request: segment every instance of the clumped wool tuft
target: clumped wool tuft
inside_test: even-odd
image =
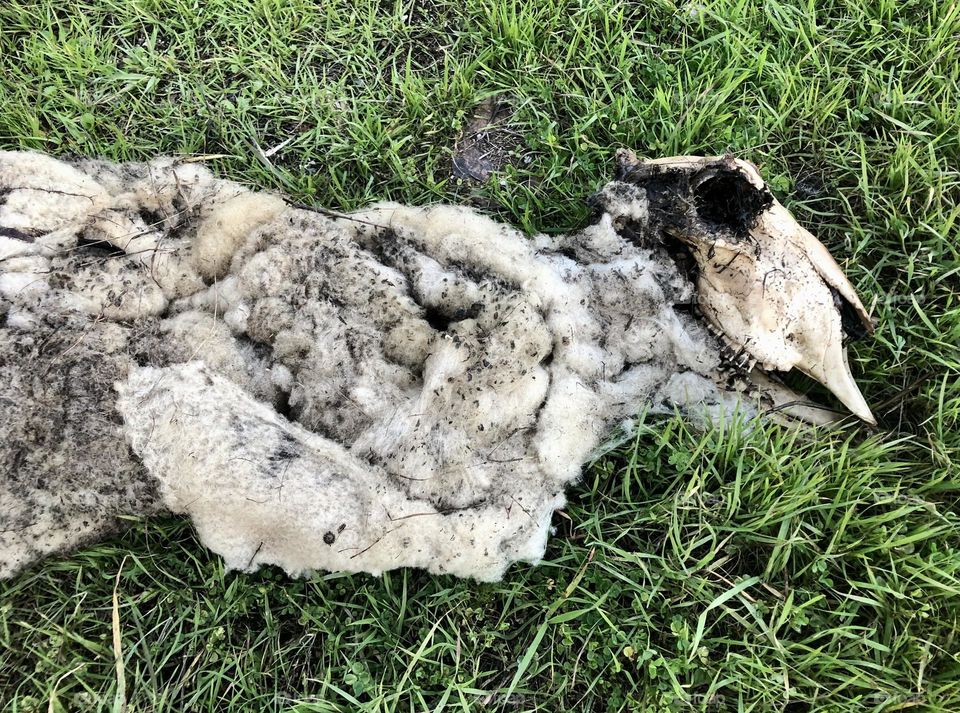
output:
[[[45,554],[68,550],[118,527],[118,517],[167,511],[189,515],[203,542],[239,570],[275,563],[294,576],[316,569],[379,572],[403,565],[493,581],[514,561],[535,562],[542,556],[553,512],[564,504],[564,491],[612,429],[641,410],[733,411],[739,401],[716,386],[719,344],[688,311],[695,288],[657,240],[641,240],[650,208],[643,188],[615,181],[600,192],[598,221],[574,235],[528,237],[467,207],[378,204],[339,220],[215,178],[199,164],[162,159],[146,163],[67,162],[34,153],[0,153],[0,572],[6,578]]]

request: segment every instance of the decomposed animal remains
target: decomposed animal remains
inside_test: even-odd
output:
[[[282,197],[216,178],[198,163],[168,159],[122,164],[91,160],[63,161],[37,153],[0,153],[0,577],[9,577],[42,556],[67,551],[113,532],[122,516],[172,512],[190,516],[202,541],[237,569],[277,564],[293,576],[318,569],[374,572],[407,565],[486,580],[499,578],[511,563],[541,558],[553,512],[564,503],[564,490],[610,431],[637,413],[680,410],[696,421],[760,411],[821,422],[831,413],[805,404],[767,373],[797,368],[826,385],[857,417],[874,422],[847,365],[845,341],[871,324],[854,290],[825,249],[777,203],[751,163],[727,157],[639,160],[624,151],[615,180],[596,193],[597,219],[576,234],[527,236],[468,207],[381,204],[344,216],[293,206]]]

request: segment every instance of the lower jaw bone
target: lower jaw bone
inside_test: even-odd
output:
[[[789,406],[792,395],[768,381],[752,386],[745,372],[733,390],[723,355],[731,350],[777,370],[799,369],[826,384],[856,415],[873,420],[847,369],[844,345],[851,315],[870,325],[852,288],[823,248],[776,203],[751,165],[730,159],[679,158],[646,163],[622,154],[618,178],[597,193],[598,218],[578,234],[530,237],[465,207],[377,204],[349,216],[291,206],[285,199],[215,178],[201,165],[162,159],[140,165],[61,161],[38,154],[0,153],[0,399],[10,406],[0,418],[0,501],[0,578],[12,575],[40,557],[102,538],[125,516],[170,512],[189,514],[203,542],[237,570],[275,563],[294,576],[318,569],[377,573],[404,565],[491,581],[515,561],[537,562],[543,553],[552,513],[564,504],[564,489],[612,432],[638,413],[682,413],[699,422],[775,409],[823,422],[822,410]]]

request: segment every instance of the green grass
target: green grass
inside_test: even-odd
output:
[[[409,0],[405,2],[273,0],[6,0],[0,7],[0,146],[129,160],[168,154],[215,154],[210,167],[225,176],[342,210],[386,198],[416,203],[469,200],[530,230],[564,230],[584,223],[584,198],[610,175],[613,150],[626,145],[647,156],[731,151],[754,161],[789,208],[829,246],[876,315],[877,338],[852,348],[853,370],[882,423],[878,431],[790,432],[768,425],[693,433],[678,419],[644,423],[632,438],[585,470],[540,567],[517,566],[493,586],[400,570],[377,578],[332,574],[295,582],[270,569],[251,575],[226,572],[181,520],[141,521],[115,542],[39,565],[0,587],[0,705],[7,711],[120,709],[111,620],[116,581],[125,698],[131,710],[368,711],[834,711],[960,711],[960,4],[927,0],[788,0],[618,3],[605,0]],[[495,93],[510,98],[518,138],[514,164],[481,188],[455,184],[448,172],[453,141],[476,103]],[[290,141],[265,164],[256,152]]]

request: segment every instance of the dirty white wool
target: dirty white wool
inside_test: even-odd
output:
[[[232,568],[253,569],[269,562],[296,576],[317,569],[378,573],[401,565],[494,581],[514,562],[541,559],[553,512],[564,504],[564,491],[612,429],[641,410],[727,411],[736,403],[713,385],[719,357],[716,342],[687,311],[694,289],[659,243],[635,240],[647,222],[648,200],[640,187],[612,182],[601,192],[602,215],[576,235],[530,237],[466,207],[378,204],[344,219],[290,206],[283,198],[215,178],[202,165],[165,160],[121,165],[91,160],[68,162],[33,153],[0,153],[0,577],[9,576],[44,554],[63,552],[112,531],[121,516],[169,511],[190,516],[202,540]],[[616,229],[631,224],[631,241]]]

